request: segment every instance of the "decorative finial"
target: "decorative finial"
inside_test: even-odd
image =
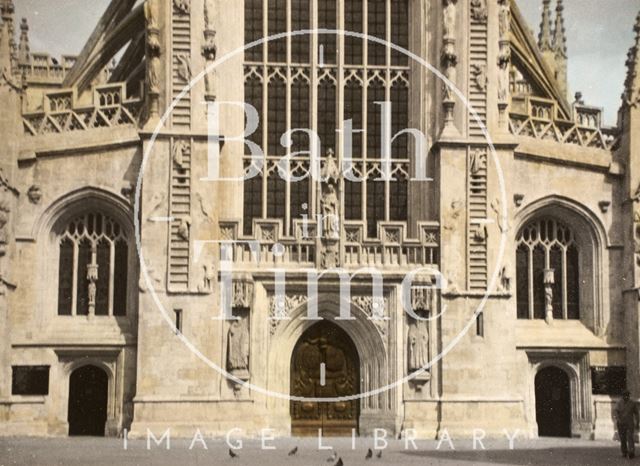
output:
[[[567,49],[566,32],[564,24],[563,11],[564,11],[563,0],[558,0],[556,10],[556,17],[554,34],[553,47],[557,57],[567,58]]]
[[[18,59],[20,64],[25,64],[29,63],[30,52],[29,35],[28,36],[29,28],[28,23],[26,18],[22,18],[21,29],[21,33],[20,40],[18,48]]]
[[[551,0],[543,0],[543,4],[542,21],[541,19],[539,38],[538,44],[541,51],[543,52],[552,50],[551,22],[550,6]]]

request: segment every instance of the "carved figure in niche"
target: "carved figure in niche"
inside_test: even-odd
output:
[[[339,200],[335,188],[332,184],[328,184],[325,189],[321,200],[323,219],[323,228],[324,236],[330,238],[339,238],[339,214],[338,210],[339,206]]]
[[[507,216],[503,214],[502,208],[502,204],[499,198],[497,198],[492,201],[491,205],[491,209],[493,210],[496,215],[497,223],[499,229],[501,233],[507,233],[510,229],[510,223]]]
[[[485,0],[471,0],[471,14],[474,21],[479,22],[486,22],[488,15]]]
[[[473,74],[476,86],[478,87],[478,89],[484,92],[487,88],[487,83],[486,64],[481,64],[479,65],[473,65]]]
[[[96,303],[96,297],[98,274],[98,265],[94,264],[87,265],[87,280],[89,281],[88,288],[88,303],[91,308],[94,308]]]
[[[322,181],[329,184],[338,184],[340,179],[340,170],[337,164],[335,157],[334,151],[330,148],[327,152],[327,156],[326,161],[322,169],[321,173]]]
[[[511,19],[511,14],[509,5],[508,0],[499,0],[499,36],[500,40],[509,40],[510,25]]]
[[[456,21],[456,11],[455,0],[444,0],[445,2],[443,12],[443,31],[444,39],[455,39]]]
[[[509,80],[507,66],[505,63],[504,68],[501,65],[501,69],[498,70],[498,100],[503,103],[508,101],[509,91]],[[506,62],[508,65],[508,58]]]
[[[470,171],[473,176],[477,176],[480,172],[486,168],[487,162],[487,156],[486,151],[478,148],[472,152],[471,157]]]
[[[213,289],[215,277],[215,270],[212,264],[204,264],[203,267],[203,272],[201,284],[198,289],[199,292],[206,293],[212,293]]]
[[[177,72],[179,77],[186,83],[190,81],[192,77],[192,73],[191,69],[190,58],[187,54],[177,54],[176,58],[178,62],[178,67]]]
[[[457,63],[457,58],[454,54],[446,59],[445,65],[446,67],[445,72],[445,76],[449,82],[450,80],[451,86],[447,82],[443,83],[443,92],[445,101],[454,101],[454,86],[456,85],[457,77],[457,71],[456,67]]]
[[[249,364],[249,342],[248,319],[245,315],[238,320],[231,321],[230,327],[228,331],[227,366],[227,370],[233,375],[243,379],[248,376]]]
[[[339,239],[339,229],[340,217],[339,208],[340,202],[338,197],[337,188],[340,177],[340,171],[336,162],[333,150],[329,149],[326,161],[322,169],[321,175],[323,180],[321,202],[323,237],[328,238]]]
[[[448,215],[444,223],[444,228],[447,230],[451,230],[455,229],[457,221],[460,217],[464,206],[464,202],[459,200],[451,202],[451,207]]]
[[[410,318],[408,333],[408,366],[409,374],[423,368],[429,363],[429,338],[428,321]],[[426,311],[418,311],[417,309],[416,313],[421,319],[425,319],[428,315]]]
[[[478,243],[484,243],[487,241],[488,235],[488,231],[486,225],[476,224],[472,226],[473,236],[473,240]]]
[[[507,267],[503,266],[500,271],[499,276],[499,290],[502,292],[509,293],[511,289],[511,279],[508,274]]]
[[[160,62],[159,57],[161,54],[161,46],[159,40],[158,18],[159,17],[157,0],[150,0],[144,3],[146,23],[147,21],[147,56],[148,60],[147,77],[148,91],[152,94],[158,94],[160,90]]]
[[[187,216],[180,220],[180,223],[178,227],[178,232],[177,230],[178,235],[182,240],[187,241],[189,240],[189,233],[190,227],[192,222],[190,216]]]
[[[173,161],[176,167],[181,171],[185,171],[185,167],[184,160],[189,154],[190,149],[188,144],[182,140],[178,140],[174,142],[173,149]]]
[[[190,0],[174,0],[174,5],[178,11],[179,10],[182,14],[189,14],[190,12]]]
[[[144,3],[144,8],[146,23],[148,29],[158,29],[158,23],[159,13],[157,0],[149,0]]]
[[[7,246],[9,242],[9,236],[7,231],[10,213],[10,207],[9,202],[5,199],[1,199],[0,202],[0,257],[6,255],[7,250]],[[2,193],[0,195],[4,196],[6,194]]]

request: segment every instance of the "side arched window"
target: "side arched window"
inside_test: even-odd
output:
[[[517,313],[519,319],[544,319],[548,309],[552,309],[553,319],[580,319],[580,279],[578,243],[572,230],[560,221],[553,218],[539,218],[526,225],[520,232],[517,238],[516,263]]]
[[[122,316],[126,315],[127,301],[128,263],[129,246],[127,237],[120,224],[112,218],[101,213],[91,212],[73,218],[58,235],[59,254],[58,269],[58,315],[77,315]]]

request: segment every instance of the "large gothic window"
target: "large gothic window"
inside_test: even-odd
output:
[[[516,261],[517,313],[519,319],[545,319],[548,305],[552,306],[554,319],[580,319],[580,277],[578,244],[572,230],[560,221],[549,217],[532,221],[523,228],[517,238]]]
[[[347,221],[364,221],[369,238],[376,236],[378,223],[382,221],[402,221],[407,219],[409,164],[408,136],[400,136],[391,143],[391,169],[382,167],[382,102],[391,102],[391,135],[409,126],[409,64],[406,56],[382,45],[356,37],[317,33],[312,35],[297,35],[268,42],[245,51],[245,102],[257,108],[261,123],[250,139],[262,148],[266,158],[263,170],[255,178],[245,181],[243,227],[245,235],[252,234],[252,220],[262,218],[283,219],[284,235],[293,235],[294,219],[315,218],[317,212],[317,182],[284,181],[277,164],[286,155],[289,174],[298,178],[310,174],[309,157],[299,152],[309,151],[309,137],[303,133],[293,134],[291,147],[285,149],[280,143],[281,134],[296,128],[312,129],[319,135],[321,143],[320,154],[324,157],[330,149],[342,158],[344,120],[352,120],[354,133],[352,147],[353,177],[361,181],[344,180],[341,191],[342,211]],[[341,29],[369,35],[409,48],[409,12],[407,0],[245,0],[245,42],[249,43],[274,34],[312,29]],[[249,174],[252,162],[247,151],[244,166]]]
[[[59,250],[58,273],[58,315],[75,315],[122,316],[126,315],[128,260],[128,243],[126,234],[118,223],[110,217],[99,213],[86,213],[72,219],[58,237]]]

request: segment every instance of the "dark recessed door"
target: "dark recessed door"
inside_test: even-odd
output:
[[[556,367],[548,367],[539,371],[535,379],[536,415],[539,436],[554,437],[571,437],[571,408],[570,385],[569,378],[565,371]]]
[[[359,393],[359,361],[356,348],[349,336],[335,324],[323,320],[309,328],[298,341],[293,352],[291,366],[291,394],[298,397],[317,398],[330,398],[343,397]],[[318,435],[319,428],[325,436],[350,436],[353,429],[358,429],[359,400],[342,400],[330,402],[291,401],[292,434],[297,436]]]
[[[104,436],[107,417],[108,383],[108,377],[104,370],[94,366],[88,365],[75,370],[70,376],[68,417],[69,427],[69,435]]]

